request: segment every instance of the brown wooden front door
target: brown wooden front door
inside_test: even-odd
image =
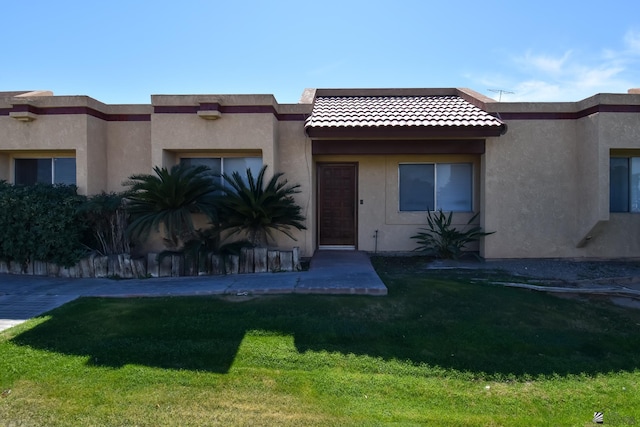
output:
[[[319,246],[343,246],[356,248],[357,188],[357,163],[318,163],[317,168],[318,198],[318,236]]]

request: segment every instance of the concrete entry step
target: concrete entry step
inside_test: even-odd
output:
[[[339,272],[343,269],[349,270],[374,271],[367,253],[353,250],[326,250],[320,249],[315,252],[310,262],[310,270],[326,269],[329,268],[333,269],[337,272]]]
[[[373,268],[368,255],[364,252],[356,251],[330,250],[317,250],[310,261],[309,274],[300,278],[300,282],[296,287],[296,293],[343,294],[376,295],[382,296],[387,294],[388,290]]]

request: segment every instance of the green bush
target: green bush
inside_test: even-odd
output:
[[[480,213],[477,213],[467,222],[465,231],[458,230],[457,228],[451,226],[452,218],[451,211],[448,216],[441,210],[435,212],[427,211],[427,227],[419,229],[419,232],[410,238],[417,240],[418,246],[415,250],[425,252],[430,255],[440,258],[447,259],[456,259],[460,257],[467,244],[477,241],[482,237],[494,233],[492,232],[485,232],[478,226],[473,226],[472,223]]]
[[[63,266],[72,266],[82,257],[85,251],[82,241],[86,228],[85,223],[78,211],[78,207],[85,201],[84,197],[77,194],[77,188],[73,186],[36,184],[32,186],[13,186],[3,182],[0,185],[0,260],[20,262],[25,267],[30,262],[37,260],[56,263]]]

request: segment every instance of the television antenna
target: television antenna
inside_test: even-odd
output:
[[[498,103],[499,102],[500,102],[503,94],[514,94],[515,92],[499,89],[487,89],[491,92],[498,93],[499,95]]]

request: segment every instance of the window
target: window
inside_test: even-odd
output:
[[[610,157],[610,212],[640,212],[640,157]]]
[[[209,167],[214,174],[226,174],[230,176],[234,172],[239,172],[242,177],[246,177],[246,170],[250,169],[254,177],[257,177],[262,167],[262,158],[258,157],[234,157],[218,158],[195,157],[191,158],[181,158],[181,163],[190,166],[204,165]]]
[[[32,185],[38,183],[76,185],[76,158],[16,158],[14,163],[15,169],[15,176],[14,183],[20,185]]]
[[[417,211],[438,210],[458,212],[472,212],[472,163],[439,163],[437,164],[399,164],[399,203],[400,211]]]

